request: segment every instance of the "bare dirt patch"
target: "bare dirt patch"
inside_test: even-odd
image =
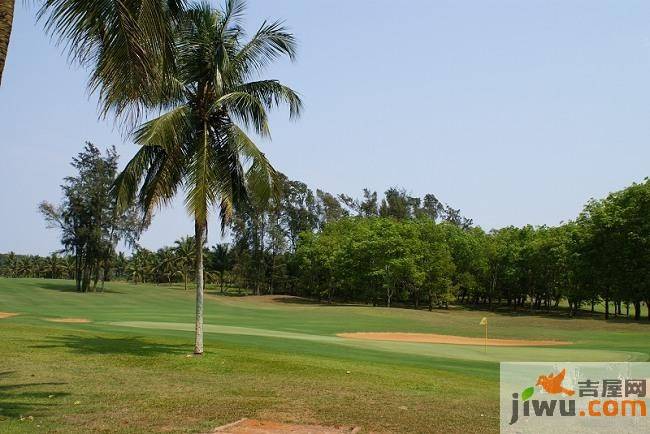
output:
[[[90,323],[91,321],[85,318],[48,318],[47,321],[59,323],[70,323],[77,324],[86,323]]]
[[[316,425],[301,425],[285,423],[281,423],[270,421],[264,421],[252,419],[242,419],[233,423],[216,428],[212,433],[243,434],[269,434],[282,433],[305,434],[339,434],[346,433],[350,434],[357,433],[360,429],[356,427],[328,427]]]
[[[458,345],[472,345],[481,346],[485,345],[485,338],[477,338],[448,335],[435,334],[415,333],[381,332],[359,332],[357,333],[341,333],[336,336],[353,339],[374,340],[423,343],[451,344]],[[547,340],[500,339],[488,339],[487,346],[506,346],[510,347],[529,346],[544,346],[567,345],[572,342]]]
[[[13,317],[19,315],[18,313],[4,312],[0,312],[0,319],[4,319]]]

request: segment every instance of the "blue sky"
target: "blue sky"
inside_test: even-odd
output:
[[[388,1],[250,0],[247,27],[252,31],[265,18],[284,18],[301,42],[297,63],[284,62],[272,67],[266,77],[279,79],[301,92],[305,102],[304,117],[291,123],[285,111],[272,115],[272,140],[260,144],[279,170],[316,188],[359,196],[364,186],[380,191],[396,184],[416,195],[432,192],[486,229],[508,225],[555,224],[575,217],[589,197],[601,197],[650,174],[650,1]],[[108,121],[98,121],[96,99],[86,93],[86,71],[67,64],[66,59],[35,22],[33,9],[18,1],[13,32],[0,99],[0,251],[46,254],[59,248],[58,233],[47,229],[36,209],[41,200],[59,201],[61,178],[72,173],[68,162],[87,140],[104,147],[115,143],[124,163],[137,149]],[[154,249],[194,230],[180,200],[172,207],[159,211],[150,230],[142,237],[142,245]],[[211,223],[210,243],[219,239],[215,218]]]

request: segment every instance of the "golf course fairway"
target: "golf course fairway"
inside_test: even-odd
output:
[[[205,309],[206,355],[192,358],[194,293],[177,286],[107,282],[105,293],[76,293],[72,281],[36,279],[0,279],[0,432],[87,432],[91,431],[144,432],[205,432],[243,418],[332,426],[341,425],[362,427],[362,432],[426,432],[432,426],[448,432],[498,432],[499,361],[650,361],[649,324],[623,320],[606,322],[583,314],[578,318],[451,309],[427,311],[354,305],[328,305],[285,296],[239,297],[208,290]],[[337,336],[344,333],[373,332],[431,333],[442,335],[481,338],[483,330],[479,323],[484,315],[490,319],[490,338],[562,341],[567,344],[554,346],[481,346],[355,339]]]

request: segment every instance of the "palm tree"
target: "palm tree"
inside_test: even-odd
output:
[[[31,277],[32,271],[32,265],[27,257],[22,257],[17,261],[16,270],[16,276],[19,277]]]
[[[219,206],[222,231],[235,207],[245,202],[251,190],[262,196],[268,196],[278,188],[277,174],[265,156],[239,125],[253,130],[262,136],[269,136],[267,111],[283,103],[288,104],[292,118],[298,116],[301,109],[301,101],[296,93],[276,80],[254,80],[272,61],[284,55],[294,59],[296,46],[294,38],[279,22],[264,23],[248,42],[243,42],[244,31],[240,24],[245,3],[235,0],[229,0],[222,11],[213,10],[208,4],[193,5],[184,15],[176,30],[173,74],[160,95],[159,107],[167,112],[143,125],[134,133],[134,140],[142,147],[116,180],[116,191],[120,205],[125,206],[134,199],[140,186],[138,200],[147,213],[171,200],[180,187],[184,190],[186,207],[194,219],[195,235],[196,299],[196,337],[194,354],[203,354],[203,292],[204,288],[203,251],[207,236],[207,222],[210,210]]]
[[[0,84],[1,86],[3,72],[9,43],[12,27],[15,0],[2,0],[0,3]]]
[[[115,263],[115,273],[118,278],[122,277],[126,274],[126,270],[128,265],[128,261],[123,252],[119,252],[116,258]]]
[[[74,256],[65,256],[63,266],[66,276],[67,279],[72,279],[73,281],[76,277],[76,261]]]
[[[53,279],[55,278],[59,278],[64,267],[61,258],[58,257],[56,253],[52,253],[49,257],[45,259],[45,263],[43,268],[43,272],[48,276]]]
[[[29,276],[27,277],[32,277],[37,278],[41,277],[41,274],[43,270],[43,262],[39,256],[32,256],[31,254],[28,258]]]
[[[170,287],[172,278],[176,273],[176,256],[173,248],[166,247],[159,250],[156,255],[159,259],[158,271],[160,275],[166,278]]]
[[[19,260],[13,251],[11,251],[8,255],[6,261],[6,274],[10,277],[17,277],[18,275],[18,270]]]
[[[225,271],[230,268],[230,253],[231,253],[228,242],[214,245],[212,248],[211,256],[212,260],[211,267],[219,273],[220,279],[220,288],[222,295],[224,292],[224,279]]]
[[[139,282],[146,283],[151,253],[147,250],[140,247],[136,247],[136,251],[132,256],[126,271],[128,278],[129,276],[136,285]]]
[[[175,241],[176,246],[174,249],[176,257],[176,263],[179,268],[184,280],[184,289],[187,290],[187,284],[189,271],[194,264],[195,256],[195,246],[194,237],[181,237],[181,239]]]

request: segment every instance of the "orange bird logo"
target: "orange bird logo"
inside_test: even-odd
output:
[[[543,375],[539,376],[536,385],[542,387],[547,393],[552,394],[556,394],[563,393],[569,396],[574,395],[574,390],[567,389],[562,387],[562,383],[565,377],[566,369],[563,369],[561,372],[555,375],[552,373],[547,376]]]

